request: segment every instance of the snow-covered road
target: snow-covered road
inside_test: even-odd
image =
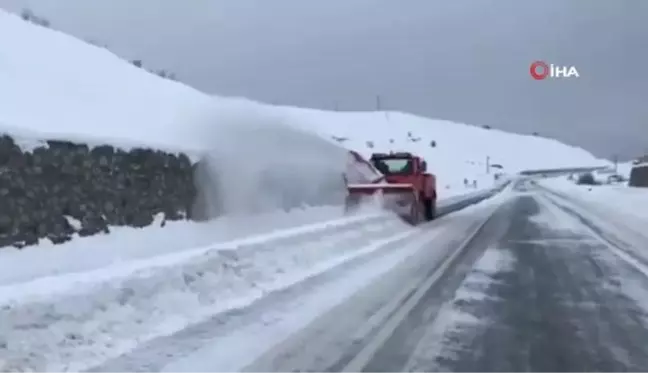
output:
[[[166,338],[156,340],[131,353],[94,369],[102,371],[145,371],[156,370],[179,371],[239,371],[283,340],[305,328],[323,314],[341,304],[350,304],[346,301],[361,289],[375,282],[395,268],[399,268],[399,281],[387,285],[397,285],[401,282],[418,282],[427,270],[428,260],[441,261],[452,252],[448,250],[453,248],[479,225],[509,197],[504,193],[479,204],[441,218],[425,226],[410,230],[382,242],[377,242],[370,251],[357,260],[349,261],[295,286],[276,293],[250,308],[220,315]],[[375,293],[375,298],[338,320],[344,325],[349,322],[355,325],[369,313],[393,296],[390,290]],[[337,337],[350,337],[337,325],[334,330]],[[337,353],[344,353],[343,346],[338,346]],[[438,246],[437,250],[429,251],[430,246]],[[381,320],[374,320],[378,325]]]
[[[331,276],[349,266],[358,266],[377,256],[395,255],[382,263],[390,268],[407,253],[397,249],[411,244],[416,250],[442,231],[427,230],[437,225],[450,229],[456,227],[442,218],[426,228],[413,228],[392,215],[369,208],[353,216],[323,220],[232,240],[154,256],[146,255],[146,251],[135,250],[127,260],[105,261],[105,254],[95,258],[73,246],[61,251],[39,249],[15,255],[5,255],[0,297],[0,369],[84,370],[157,343],[169,336],[187,334],[192,325],[208,322],[212,318],[226,318],[259,303],[267,303],[271,296],[303,285],[307,280]],[[487,197],[493,193],[486,190],[462,199],[440,204],[439,213],[446,214]],[[20,266],[21,261],[35,260],[40,251],[46,257],[68,259],[39,262],[38,266]],[[375,276],[377,269],[369,265],[361,274],[365,276]],[[30,271],[11,270],[12,264]],[[110,265],[97,266],[102,260]],[[187,349],[177,349],[176,355]]]
[[[618,254],[623,249],[602,236],[601,232],[610,233],[591,223],[591,216],[566,208],[563,201],[543,192],[533,192],[520,196],[513,209],[510,229],[493,244],[488,245],[485,252],[432,322],[425,325],[425,331],[412,354],[402,361],[402,367],[409,370],[490,371],[622,371],[645,370],[648,365],[648,355],[643,347],[648,334],[646,301],[648,294],[648,278],[631,256]]]
[[[643,259],[636,250],[647,246],[648,238],[639,239],[635,232],[599,225],[606,217],[573,208],[573,203],[528,184],[520,183],[516,194],[500,208],[464,248],[464,254],[439,277],[438,260],[431,258],[419,261],[428,271],[408,298],[400,296],[409,290],[407,280],[397,275],[398,269],[358,293],[350,300],[247,366],[247,370],[394,371],[610,371],[645,370],[648,366],[648,354],[643,347],[648,334],[648,276]],[[399,304],[395,310],[375,298],[382,298]],[[399,269],[408,272],[405,265]]]
[[[648,337],[648,256],[642,250],[648,243],[648,236],[617,216],[610,220],[602,207],[551,185],[520,179],[495,196],[413,229],[390,215],[369,211],[342,219],[327,220],[257,236],[98,269],[0,286],[0,370],[91,371],[368,371],[503,370],[531,371],[644,370],[648,367],[648,355],[641,345]]]
[[[135,354],[103,366],[101,370],[217,371],[230,370],[261,371],[438,371],[509,371],[610,371],[645,370],[648,366],[648,354],[643,347],[648,334],[648,275],[643,257],[637,255],[640,243],[635,233],[600,225],[601,216],[574,208],[573,202],[526,183],[519,183],[511,193],[506,193],[491,201],[449,216],[394,250],[376,252],[358,267],[352,266],[335,272],[335,278],[314,282],[276,298],[264,307],[225,318],[213,319],[187,332],[141,350]]]

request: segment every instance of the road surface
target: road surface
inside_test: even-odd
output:
[[[237,370],[253,371],[648,371],[648,312],[648,262],[628,246],[647,243],[625,242],[621,232],[610,232],[594,224],[559,197],[523,181],[514,186],[513,196],[498,207],[461,240],[447,240],[444,245],[433,242],[402,263],[295,332],[248,358]],[[226,351],[230,346],[224,342],[208,353],[160,358],[162,351],[169,351],[169,340],[151,345],[132,356],[116,360],[96,370],[120,370],[215,371],[230,370],[233,365],[223,365],[214,351]],[[213,343],[215,329],[220,324],[212,322],[187,333],[204,344]],[[244,328],[244,316],[238,325],[219,333],[231,333],[232,328]],[[156,362],[140,364],[145,357]],[[203,340],[194,336],[203,333]]]

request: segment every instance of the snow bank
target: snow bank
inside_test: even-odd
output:
[[[638,188],[607,185],[590,187],[571,184],[565,180],[543,180],[540,185],[551,190],[561,198],[548,194],[549,197],[559,204],[563,205],[579,214],[591,224],[590,235],[605,243],[617,257],[627,262],[641,272],[648,274],[648,270],[645,264],[648,260],[645,248],[648,241],[648,235],[645,230],[648,225],[648,214],[643,207],[648,205],[648,190],[644,188]]]
[[[302,226],[335,219],[340,217],[340,208],[336,206],[320,206],[269,212],[247,216],[225,216],[206,222],[169,221],[162,227],[159,219],[145,229],[126,227],[113,227],[110,234],[102,234],[86,237],[76,237],[68,243],[56,246],[47,240],[43,240],[37,245],[25,250],[0,250],[0,286],[29,281],[36,278],[60,275],[68,273],[88,271],[103,267],[172,253],[253,235]]]
[[[621,219],[620,221],[627,221],[629,225],[637,226],[638,231],[644,231],[646,226],[648,226],[648,210],[643,206],[648,206],[648,188],[634,188],[623,185],[601,185],[597,186],[577,185],[573,182],[563,179],[547,179],[541,181],[541,185],[564,194],[592,208],[605,211],[604,216],[615,216]]]
[[[417,231],[389,215],[366,215],[340,221],[314,225],[279,234],[261,236],[170,255],[88,272],[40,279],[26,283],[0,287],[0,348],[2,352],[0,370],[79,371],[126,352],[148,340],[175,332],[220,312],[245,306],[272,291],[279,290],[353,259],[370,253],[388,243],[395,243],[412,235]]]

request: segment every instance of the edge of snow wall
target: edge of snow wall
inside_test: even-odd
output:
[[[631,170],[628,185],[634,187],[648,187],[648,162],[643,164],[634,165]]]
[[[11,246],[20,248],[38,243],[40,239],[49,239],[54,243],[62,243],[70,240],[74,235],[87,236],[110,231],[110,226],[144,227],[152,224],[158,214],[164,214],[164,221],[190,218],[197,193],[194,177],[195,166],[185,153],[174,154],[147,148],[134,148],[128,151],[110,145],[90,146],[86,144],[55,140],[43,141],[28,150],[10,135],[5,134],[0,137],[0,247]]]

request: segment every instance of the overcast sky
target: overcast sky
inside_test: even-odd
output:
[[[181,80],[209,93],[247,97],[272,103],[345,110],[374,110],[378,94],[384,108],[526,133],[537,132],[584,147],[599,156],[631,158],[648,150],[648,0],[229,0],[0,0],[0,6],[17,12],[25,6],[50,20],[54,28],[83,37],[99,40],[127,59],[142,59],[147,66],[174,70]],[[581,78],[535,82],[529,76],[529,64],[535,60],[576,67]]]

